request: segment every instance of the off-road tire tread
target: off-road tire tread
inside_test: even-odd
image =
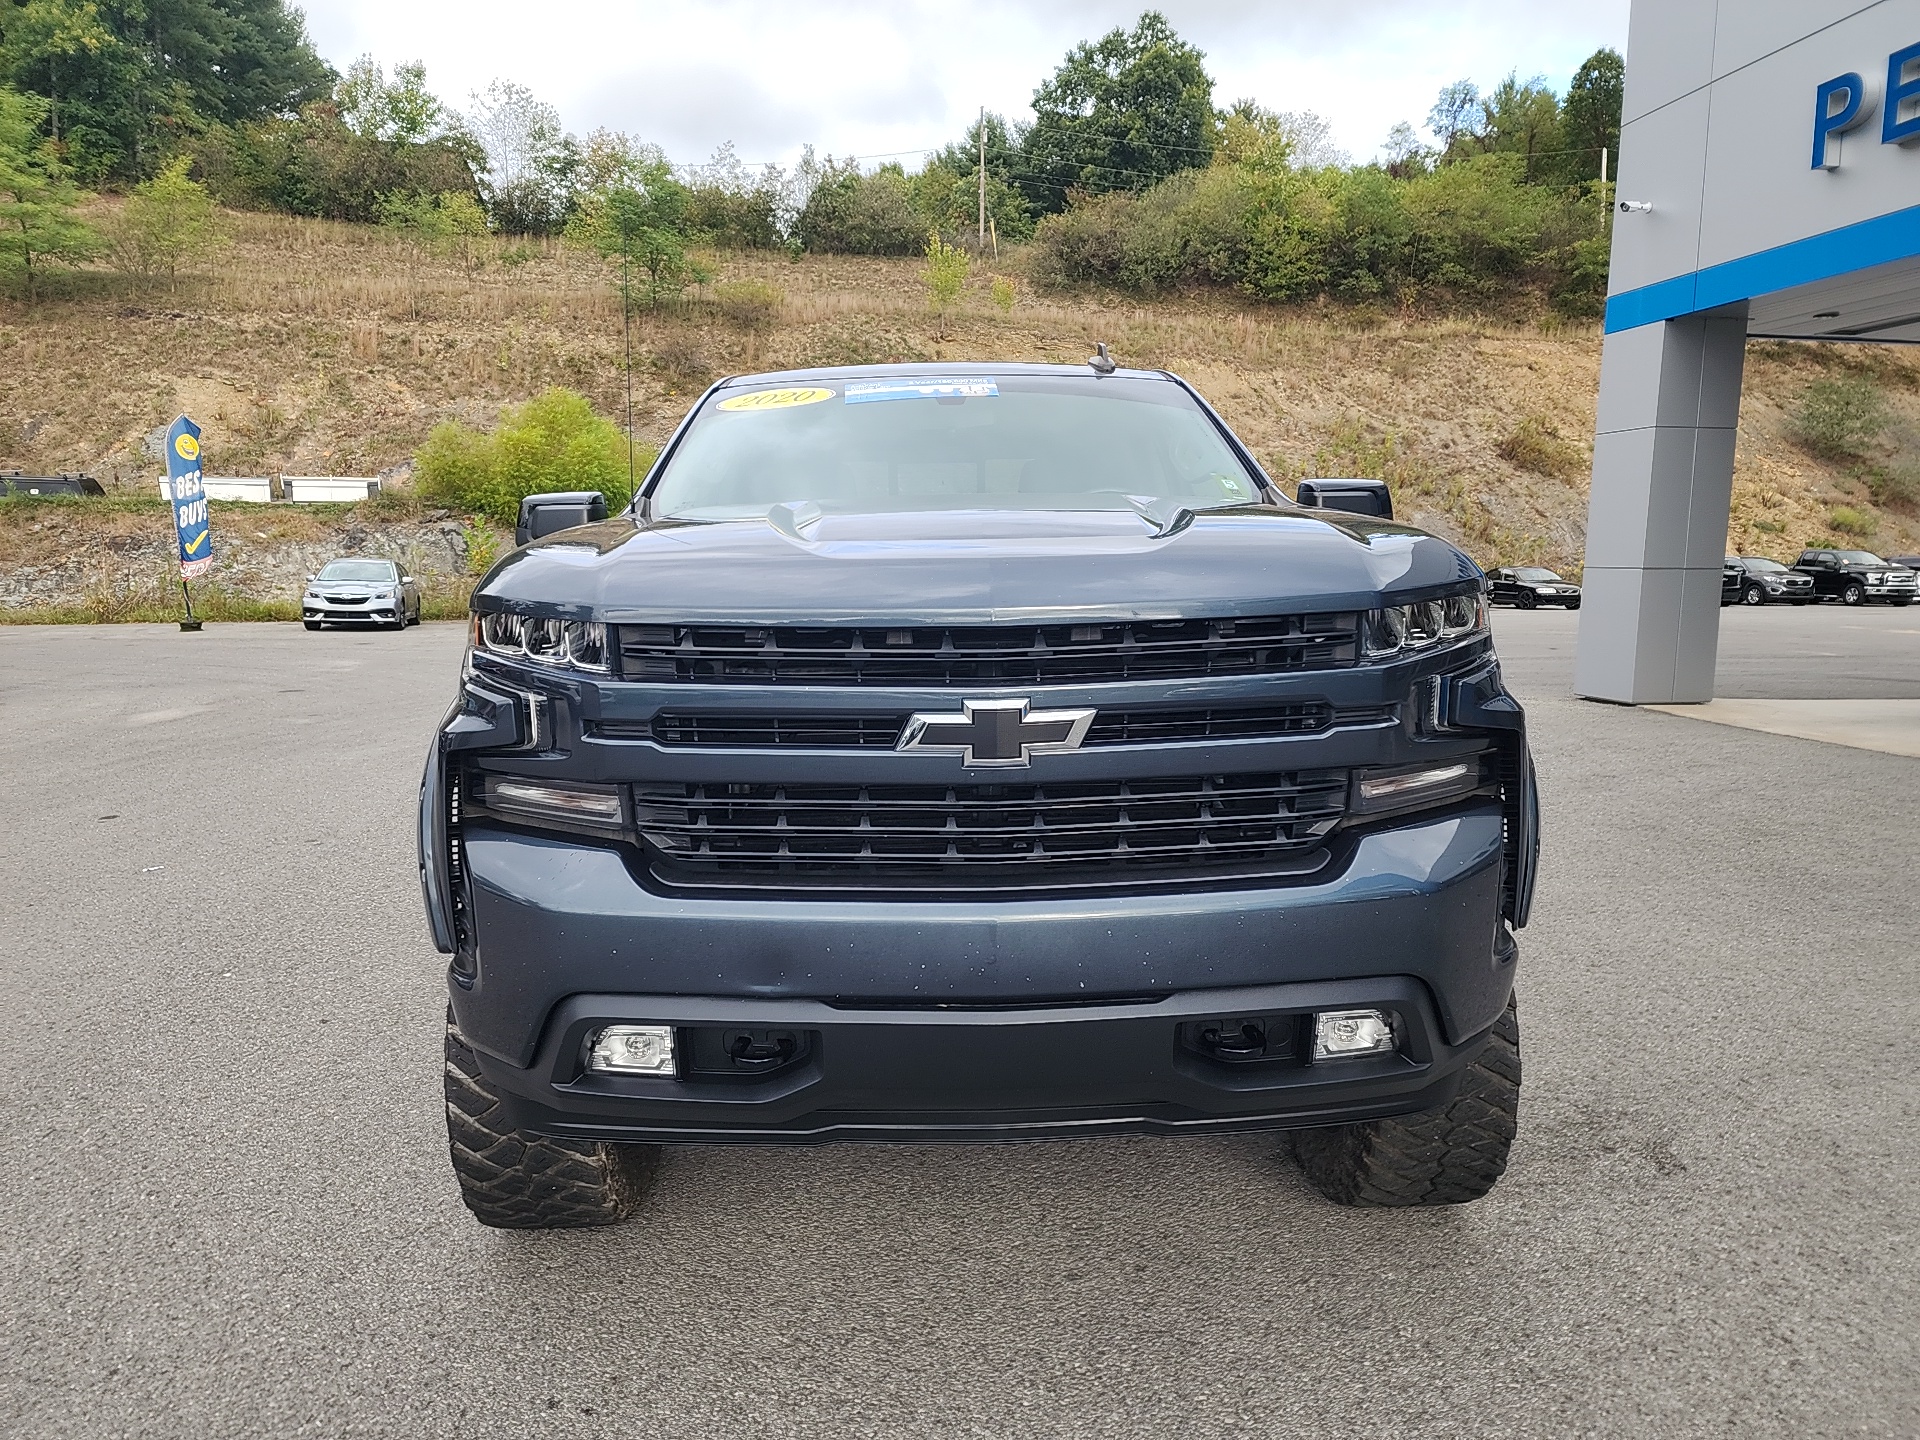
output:
[[[633,1213],[649,1187],[658,1164],[661,1146],[622,1145],[551,1138],[511,1128],[449,1009],[445,1037],[445,1097],[451,1159],[465,1204],[482,1224],[502,1229],[577,1228],[617,1223]]]
[[[1484,1197],[1505,1172],[1517,1122],[1521,1075],[1517,1010],[1512,999],[1482,1050],[1466,1069],[1457,1097],[1444,1108],[1412,1115],[1294,1133],[1295,1155],[1307,1179],[1332,1202],[1355,1207],[1400,1207],[1462,1204]]]

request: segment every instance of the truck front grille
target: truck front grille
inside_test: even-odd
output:
[[[1042,886],[1132,880],[1154,872],[1191,879],[1199,872],[1238,872],[1293,865],[1318,847],[1347,809],[1348,774],[1344,769],[1051,784],[887,785],[753,784],[644,784],[633,787],[636,827],[656,858],[656,874],[665,881],[773,888],[820,886],[859,890]]]
[[[1358,616],[1352,612],[1212,619],[1103,621],[964,627],[814,627],[694,625],[627,625],[619,627],[620,670],[626,680],[656,683],[790,685],[1054,685],[1236,676],[1350,667],[1358,660]]]
[[[650,739],[663,746],[675,748],[893,748],[909,717],[906,712],[882,713],[833,712],[795,713],[745,711],[692,713],[664,712],[649,722],[602,721],[595,728],[596,735],[614,739]],[[1392,713],[1382,708],[1337,712],[1323,701],[1273,705],[1151,709],[1100,709],[1083,743],[1087,747],[1287,736],[1319,733],[1338,723],[1375,723]]]

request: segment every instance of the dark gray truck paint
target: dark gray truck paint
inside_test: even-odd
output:
[[[1521,715],[1484,636],[1413,657],[1273,673],[1022,683],[793,684],[562,674],[476,651],[428,759],[420,812],[422,882],[435,943],[451,955],[451,1004],[484,1072],[525,1128],[566,1136],[635,1141],[956,1138],[1321,1124],[1429,1109],[1444,1102],[1508,1002],[1536,864],[1537,805]],[[1359,612],[1477,589],[1481,572],[1454,547],[1403,524],[1295,506],[1261,478],[1265,499],[1217,511],[1144,506],[845,514],[792,506],[755,520],[675,521],[635,511],[538,541],[503,558],[475,592],[475,608],[667,627],[1021,627]],[[1132,883],[1126,875],[963,893],[686,885],[644,842],[543,833],[459,810],[460,778],[492,773],[653,787],[940,786],[1013,779],[1027,787],[1139,784],[1175,777],[1370,770],[1485,756],[1489,785],[1447,807],[1343,824],[1310,874],[1196,873],[1188,883]],[[1332,718],[1311,733],[1090,746],[1010,771],[969,770],[959,756],[860,748],[663,744],[661,716],[702,710],[795,717],[958,710],[962,699],[1021,697],[1039,708],[1152,709],[1312,704]],[[791,1038],[792,1057],[771,1073],[656,1080],[586,1074],[582,1050],[596,1026],[622,1019]],[[1284,1049],[1242,1065],[1193,1050],[1191,1025],[1210,1017],[1262,1016],[1284,1038],[1317,1009],[1375,1004],[1396,1011],[1409,1031],[1403,1054],[1322,1067]],[[832,382],[871,371],[818,371],[750,381]],[[886,373],[954,375],[969,366],[888,369]]]

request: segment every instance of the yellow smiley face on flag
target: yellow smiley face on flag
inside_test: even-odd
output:
[[[199,451],[198,440],[192,435],[184,432],[176,438],[174,445],[176,452],[183,460],[192,461],[198,458]]]

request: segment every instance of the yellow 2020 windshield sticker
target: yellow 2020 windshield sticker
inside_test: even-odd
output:
[[[830,389],[814,387],[776,389],[753,392],[732,397],[719,402],[717,408],[722,411],[757,411],[790,408],[820,403],[834,398],[836,392]]]

